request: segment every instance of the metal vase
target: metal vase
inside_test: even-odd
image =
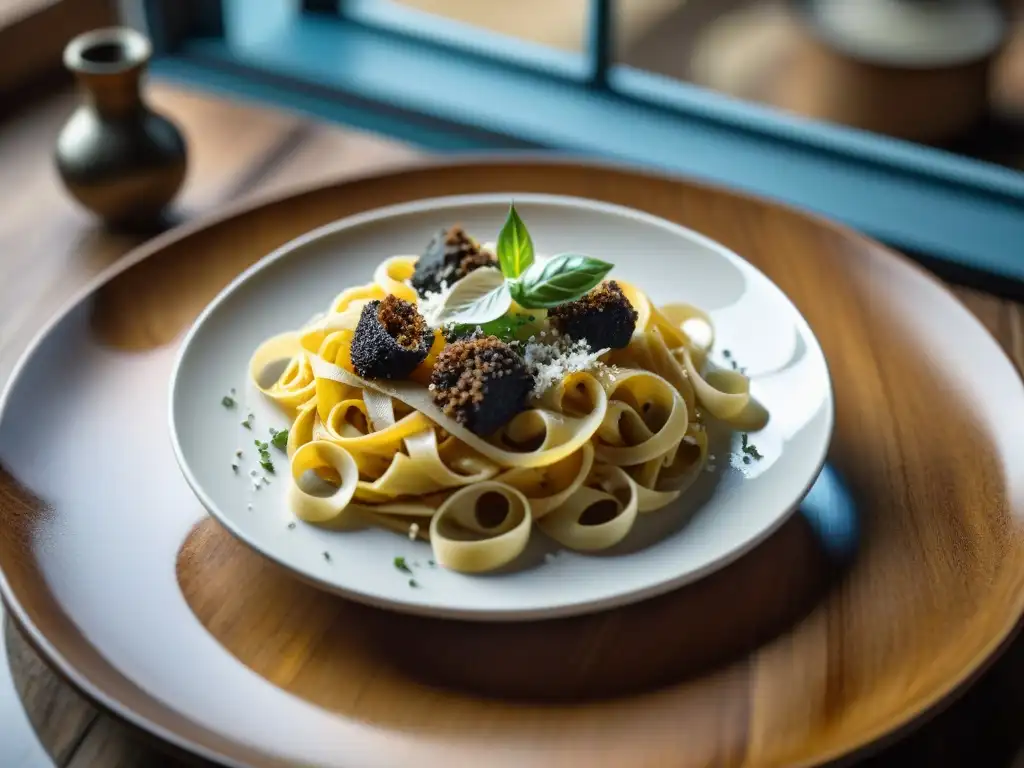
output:
[[[112,226],[144,226],[157,222],[184,182],[187,165],[187,146],[180,131],[171,121],[149,109],[142,94],[142,82],[151,54],[151,46],[146,37],[133,29],[116,27],[91,31],[77,37],[69,43],[64,52],[64,64],[75,76],[82,94],[81,103],[65,124],[58,138],[55,154],[56,167],[67,190],[82,205]]]

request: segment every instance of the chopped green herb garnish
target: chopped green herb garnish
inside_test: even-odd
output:
[[[331,561],[331,556],[329,552],[325,551],[324,550],[323,555],[325,561]]]
[[[427,562],[430,567],[434,567],[436,565],[434,560],[428,560]]]
[[[446,335],[450,341],[461,338],[473,336],[478,328],[486,336],[495,336],[504,341],[525,340],[532,332],[529,327],[536,317],[518,314],[507,314],[495,319],[481,324],[465,323],[456,323],[449,326]]]
[[[247,429],[251,430],[252,426],[251,427],[250,417],[247,417],[246,419],[241,422],[241,426],[242,426]]]
[[[753,461],[749,455],[745,455],[743,458],[743,463],[745,464],[749,464]]]
[[[394,557],[393,563],[395,568],[405,573],[413,573],[409,567],[406,562],[405,558],[401,556]]]
[[[293,522],[289,522],[287,526],[288,529],[291,530],[295,528],[297,523]]]
[[[225,395],[221,401],[222,406],[226,408],[235,408],[236,402],[231,396]]]
[[[237,473],[239,470],[239,465],[236,463],[232,463],[231,467],[233,471],[233,472]]]
[[[278,431],[270,427],[271,441],[273,446],[281,450],[285,450],[287,446],[289,431],[285,430]]]
[[[747,433],[741,433],[741,449],[747,458],[752,458],[759,461],[763,456],[753,444],[749,443],[749,437]]]
[[[409,582],[409,587],[414,588],[418,588],[419,586],[415,579],[410,579]]]
[[[727,349],[723,349],[722,353],[723,355],[726,359],[731,359],[732,355],[731,351]]]
[[[259,465],[265,470],[274,473],[274,466],[270,456],[268,443],[257,440],[253,441],[258,450],[260,457]]]

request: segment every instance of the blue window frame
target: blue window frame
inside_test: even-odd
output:
[[[607,158],[670,171],[780,200],[837,219],[918,257],[945,276],[1013,295],[1024,295],[1024,174],[991,164],[857,130],[810,121],[611,62],[614,0],[592,0],[587,50],[581,55],[549,49],[430,16],[385,0],[138,0],[157,54],[152,67],[157,74],[214,90],[262,100],[442,151],[539,148]]]

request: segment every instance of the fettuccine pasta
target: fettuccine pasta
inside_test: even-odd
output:
[[[300,521],[342,531],[349,526],[372,524],[429,541],[437,564],[466,574],[492,571],[515,561],[533,536],[548,536],[564,548],[585,552],[607,549],[624,540],[638,518],[675,502],[695,481],[708,463],[707,417],[741,428],[752,419],[749,379],[737,371],[708,371],[708,354],[715,340],[709,315],[689,305],[654,306],[639,286],[606,279],[609,264],[576,256],[534,262],[530,239],[499,237],[496,255],[456,227],[437,234],[422,256],[396,256],[381,263],[368,284],[343,289],[308,325],[267,339],[252,355],[249,374],[256,389],[288,415],[288,505]],[[508,226],[525,226],[512,211]]]

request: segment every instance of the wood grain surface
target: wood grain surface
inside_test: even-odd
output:
[[[645,606],[683,639],[684,653],[668,654],[659,638],[632,638],[615,614],[565,625],[552,635],[534,635],[543,671],[577,686],[568,695],[587,696],[588,669],[611,658],[609,649],[630,650],[651,670],[645,685],[688,677],[689,682],[646,694],[644,720],[624,719],[622,701],[585,706],[571,721],[598,746],[613,736],[629,737],[630,756],[659,754],[672,764],[786,764],[921,707],[940,680],[985,649],[985,638],[1006,627],[1007,609],[1020,592],[1020,520],[1002,497],[989,434],[973,429],[970,417],[952,419],[932,446],[920,446],[906,420],[885,418],[894,407],[920,417],[913,398],[948,397],[970,416],[964,393],[948,392],[941,373],[912,346],[901,351],[901,369],[937,374],[914,392],[892,392],[890,371],[874,364],[837,389],[838,400],[872,406],[840,410],[836,460],[863,499],[867,542],[851,572],[837,572],[812,529],[798,519],[747,559],[685,596],[684,607],[703,616],[696,631],[669,604]],[[396,631],[395,617],[340,603],[287,579],[245,550],[209,522],[191,536],[178,567],[183,591],[196,613],[234,654],[276,683],[337,712],[359,711],[383,724],[438,728],[453,738],[466,738],[464,717],[486,712],[489,735],[511,738],[513,723],[538,738],[549,736],[545,710],[486,698],[487,693],[531,694],[510,689],[518,676],[487,669],[478,650],[469,676],[452,657],[430,665],[425,680],[418,662],[372,641]],[[884,346],[890,329],[911,327],[912,296],[905,313],[886,306],[875,289],[892,279],[887,259],[859,240],[786,214],[660,181],[640,181],[616,174],[521,167],[499,169],[507,187],[585,194],[633,205],[694,224],[758,261],[809,316],[831,360],[862,360],[865,345]],[[353,211],[406,198],[493,187],[493,174],[425,171],[406,179],[399,190],[381,180],[298,197],[255,218],[215,226],[167,248],[107,287],[94,327],[107,342],[130,351],[168,342],[232,273],[295,234]],[[0,131],[0,154],[52,201],[48,228],[27,207],[0,211],[0,291],[13,311],[0,326],[0,370],[4,376],[32,330],[93,271],[122,253],[133,241],[96,232],[55,193],[39,168],[39,133],[62,108],[50,104],[32,120]],[[209,109],[209,125],[193,132],[195,149],[209,159],[184,198],[183,210],[200,210],[264,186],[278,190],[298,179],[329,176],[342,146],[356,145],[356,155],[398,162],[413,154],[347,136],[284,117],[168,92],[179,118]],[[125,736],[126,729],[91,709],[48,674],[16,633],[8,632],[10,663],[33,722],[59,765],[87,766],[177,764]],[[931,727],[875,759],[895,766],[921,758],[931,765],[960,765],[983,754],[1009,759],[1024,697],[1020,643],[977,688]],[[1021,308],[983,294],[961,291],[960,296],[1021,366],[1024,340]],[[683,753],[668,739],[637,740],[653,722],[694,734]],[[854,289],[821,301],[819,286],[837,269]],[[245,598],[222,604],[220,583],[244,575]],[[360,691],[322,682],[342,670],[362,673]],[[297,620],[275,630],[259,619],[288,604]],[[451,627],[422,627],[427,649],[454,637]],[[142,277],[168,288],[173,299],[134,292]],[[744,661],[725,662],[786,628],[794,628]],[[272,639],[296,652],[289,670],[278,654],[261,652]],[[746,605],[740,628],[717,606]],[[246,131],[221,130],[216,122],[233,113]],[[834,310],[861,321],[840,328],[826,318]],[[868,425],[879,440],[867,445],[852,436]],[[937,459],[928,471],[907,479],[908,468]],[[146,319],[136,328],[123,321],[130,311]],[[237,151],[239,134],[253,141],[253,150]],[[964,453],[949,454],[939,449],[958,440]],[[803,253],[827,263],[808,265]],[[219,137],[231,152],[208,143]],[[186,269],[194,280],[175,279]],[[343,659],[333,646],[352,651]]]
[[[182,552],[178,573],[185,597],[209,630],[247,665],[283,688],[349,718],[445,736],[471,753],[476,727],[504,735],[491,746],[498,752],[522,741],[549,745],[540,765],[616,764],[628,751],[637,765],[811,765],[844,755],[911,721],[940,699],[1014,628],[1024,600],[1024,512],[1005,473],[1016,474],[997,420],[1003,406],[964,390],[984,384],[984,366],[973,378],[938,362],[967,317],[896,256],[846,231],[771,205],[681,183],[606,169],[524,163],[441,167],[313,191],[259,211],[260,233],[248,234],[246,215],[209,227],[163,249],[110,283],[97,310],[98,331],[108,344],[127,349],[168,343],[227,281],[253,258],[324,220],[384,204],[433,195],[509,189],[589,196],[634,206],[688,225],[725,243],[766,271],[798,305],[822,342],[836,386],[837,422],[830,460],[849,481],[860,508],[864,542],[850,570],[832,586],[826,546],[808,535],[806,519],[797,518],[757,551],[695,586],[635,606],[577,619],[498,627],[408,618],[347,605],[283,577],[210,523],[200,526]],[[508,699],[592,698],[640,690],[645,694],[582,707],[533,706]],[[173,288],[179,268],[193,277],[187,290]],[[831,591],[806,617],[796,621],[828,585]],[[142,337],[128,318],[151,318]],[[668,723],[686,735],[685,744],[667,736]],[[784,627],[790,631],[763,645]]]
[[[17,359],[42,324],[90,279],[146,239],[142,236],[105,231],[63,193],[51,163],[52,146],[61,125],[76,104],[76,94],[68,91],[28,103],[22,110],[0,124],[0,166],[20,192],[5,198],[0,206],[0,384],[5,383]],[[242,104],[156,83],[148,91],[152,104],[178,120],[189,141],[191,169],[174,218],[184,222],[226,203],[284,193],[295,186],[402,165],[419,155],[411,147],[368,135],[306,121],[279,111]],[[6,658],[1,647],[0,700],[12,699],[11,709],[25,710],[22,720],[0,718],[0,766],[33,768],[40,764],[29,756],[50,753],[46,764],[94,768],[134,768],[186,764],[159,745],[103,713],[54,674],[11,623],[4,618]]]

